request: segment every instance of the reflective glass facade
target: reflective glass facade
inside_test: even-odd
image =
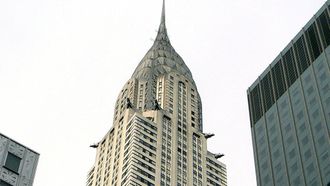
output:
[[[248,96],[251,128],[253,140],[255,163],[256,168],[258,185],[326,185],[330,183],[330,139],[329,135],[330,123],[330,30],[329,8],[330,1],[328,0],[325,4],[305,26],[264,72],[259,77],[251,86],[248,90]]]

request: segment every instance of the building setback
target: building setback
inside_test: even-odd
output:
[[[329,135],[330,123],[330,18],[330,1],[328,0],[314,16],[249,88],[247,92],[249,105],[251,127],[253,142],[255,165],[258,185],[266,186],[279,185],[284,186],[288,185],[305,186],[303,185],[313,186],[330,185],[330,139]]]
[[[9,138],[0,133],[0,186],[32,186],[38,162],[39,154],[32,150]]]
[[[226,166],[217,160],[221,155],[207,152],[207,139],[213,134],[203,134],[202,111],[201,100],[191,73],[187,66],[171,45],[166,31],[164,1],[161,22],[156,39],[153,45],[136,68],[132,76],[124,86],[118,97],[115,107],[113,126],[101,141],[96,145],[97,149],[96,161],[88,175],[87,186],[111,186],[146,185],[151,186],[156,185],[167,186],[171,185],[184,186],[218,185],[227,186]]]

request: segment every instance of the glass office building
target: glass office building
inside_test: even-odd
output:
[[[329,134],[330,124],[330,18],[330,1],[328,0],[269,66],[249,88],[247,92],[248,96],[251,130],[252,131],[255,165],[258,185],[266,186],[279,185],[313,186],[330,185],[330,138]]]

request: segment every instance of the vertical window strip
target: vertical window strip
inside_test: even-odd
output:
[[[259,83],[251,92],[251,102],[253,113],[253,123],[255,123],[261,118],[263,113],[262,114],[261,97],[259,91]]]
[[[294,45],[294,50],[297,57],[297,62],[299,73],[300,74],[301,74],[308,68],[310,64],[309,61],[306,47],[304,43],[305,43],[305,41],[304,36],[301,36]]]
[[[293,57],[292,48],[290,48],[283,56],[285,71],[287,79],[288,87],[289,87],[295,82],[298,77],[297,71],[294,59]]]
[[[318,36],[316,28],[316,24],[314,22],[306,31],[307,38],[307,42],[309,50],[310,50],[311,56],[312,61],[314,61],[320,54],[322,50],[321,49],[321,45],[320,40]]]
[[[274,97],[272,85],[270,72],[268,72],[265,77],[261,80],[261,88],[263,96],[263,102],[265,110],[268,110],[274,103],[275,102]]]
[[[329,16],[327,12],[327,9],[325,9],[322,13],[317,19],[317,23],[320,31],[321,37],[321,39],[324,45],[324,49],[325,48],[330,45],[330,20]]]
[[[287,88],[286,87],[284,73],[283,69],[283,65],[282,60],[279,60],[271,70],[273,79],[273,82],[275,90],[275,100],[276,100],[281,96],[282,96],[284,92],[285,92]]]

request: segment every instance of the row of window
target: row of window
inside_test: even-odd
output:
[[[201,117],[201,106],[198,95],[194,88],[190,88],[190,99],[191,105],[190,103],[191,115],[191,126],[197,129],[201,129],[201,122],[202,124]],[[173,113],[173,107],[174,109],[173,100],[173,93],[174,87],[173,89],[174,84],[173,80],[174,80],[173,76],[170,76],[170,78],[167,82],[167,86],[166,90],[168,91],[167,96],[168,94],[168,102],[167,102],[169,111],[172,115]],[[183,94],[187,99],[181,100],[179,99],[177,105],[178,107],[187,106],[189,100],[187,94],[188,94],[188,90],[186,87],[184,82],[179,80],[178,83],[178,88],[179,94]],[[181,110],[179,109],[178,112],[184,114],[182,115],[186,117],[188,113],[186,109],[185,110]],[[159,83],[159,90],[161,88]],[[187,118],[182,119],[186,121]],[[185,82],[188,83],[187,79]]]
[[[186,120],[187,108],[187,96],[186,91],[187,93],[186,87],[184,83],[180,81],[178,84],[178,126],[177,135],[178,133],[177,139],[178,137],[177,144],[178,148],[177,153],[177,166],[178,164],[177,171],[177,183],[181,184],[182,186],[186,185],[187,179],[187,151],[186,147],[187,137],[187,124]]]
[[[116,184],[118,180],[118,174],[120,154],[121,142],[122,138],[123,122],[123,118],[121,118],[118,125],[117,130],[117,141],[115,147],[115,153],[113,162],[114,166],[113,166],[114,168],[112,178],[112,184]],[[106,183],[109,179],[109,177],[106,177]]]
[[[155,153],[156,149],[154,146],[156,143],[156,132],[157,128],[151,124],[139,118],[134,119],[127,125],[126,132],[126,137],[124,151],[124,165],[122,168],[123,173],[121,185],[133,184],[131,183],[135,182],[131,179],[134,177],[140,182],[144,183],[148,185],[155,185],[152,183],[155,179],[154,175],[155,171],[155,161],[156,155]]]
[[[250,93],[248,97],[249,101],[251,124],[255,124],[263,115],[275,102],[298,78],[330,44],[330,19],[326,8],[316,20],[302,35],[297,41],[293,43],[292,47],[283,54],[281,58],[260,81]]]
[[[165,186],[170,185],[171,177],[171,160],[172,156],[171,149],[172,148],[171,143],[172,139],[171,134],[172,136],[171,127],[172,129],[172,124],[170,119],[166,117],[163,117],[162,130],[162,138],[161,163],[161,186]]]
[[[202,145],[200,137],[194,133],[192,137],[193,153],[193,163],[192,161],[193,167],[193,185],[195,186],[199,185],[198,186],[202,185],[203,178],[202,159],[201,161],[202,155],[201,157],[202,149]]]
[[[137,92],[138,84],[137,85],[137,80],[131,80],[127,82],[124,87],[121,91],[116,102],[116,104],[114,114],[114,121],[117,121],[123,113],[123,112],[128,106],[128,105],[136,102],[134,94]],[[127,98],[130,98],[131,103],[128,103]],[[131,104],[130,106],[132,106]]]

